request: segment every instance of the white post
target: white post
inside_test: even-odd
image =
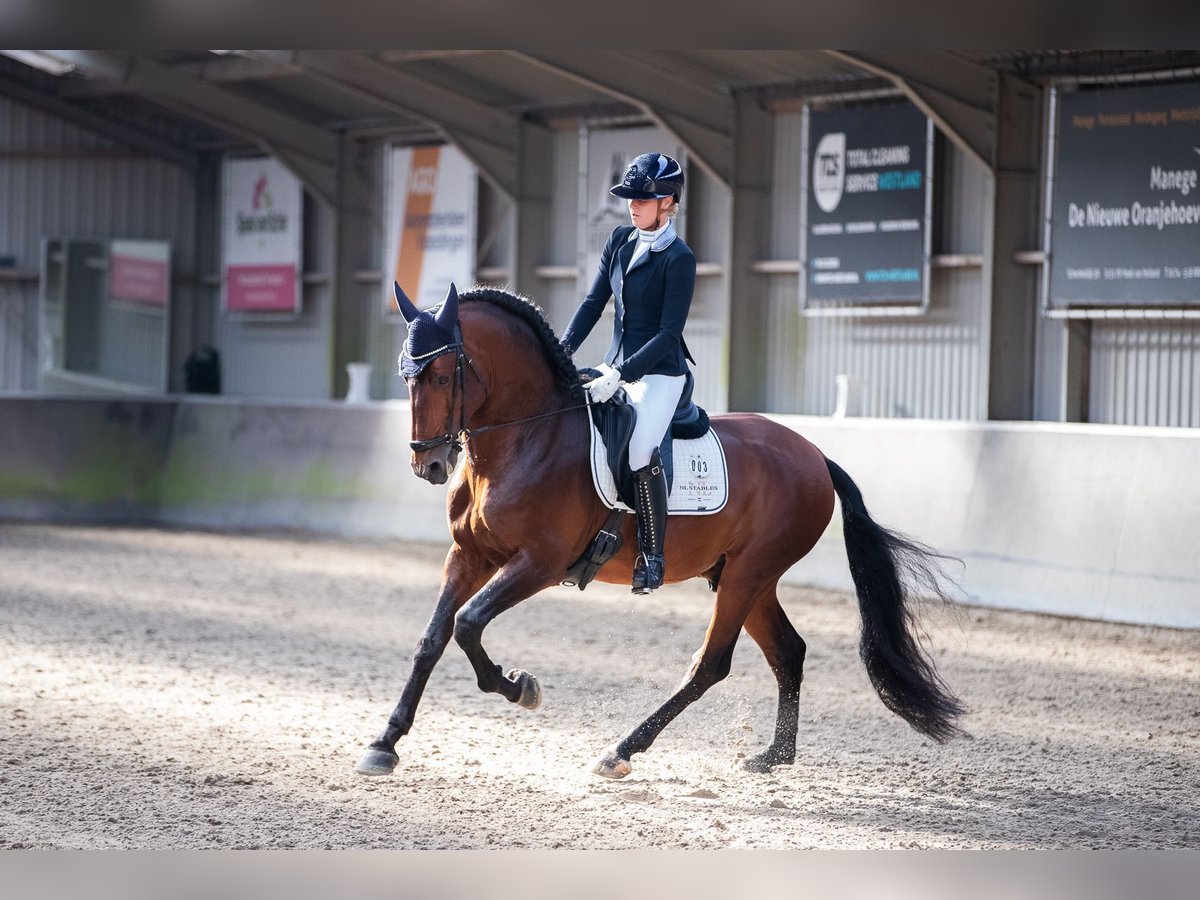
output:
[[[358,362],[346,363],[346,368],[349,380],[349,387],[344,401],[349,404],[365,403],[370,401],[369,389],[372,366],[368,363]]]
[[[848,416],[857,416],[861,414],[862,382],[858,377],[838,373],[835,377],[837,395],[833,418],[844,418]]]

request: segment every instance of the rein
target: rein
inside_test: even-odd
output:
[[[410,449],[415,452],[423,452],[448,443],[456,453],[461,451],[466,441],[477,435],[558,415],[588,407],[586,403],[571,406],[511,421],[472,428],[467,427],[464,362],[482,383],[481,379],[469,357],[463,351],[461,333],[456,322],[455,329],[455,344],[453,348],[456,354],[455,381],[444,434],[438,437],[419,441],[410,441]],[[459,427],[456,432],[452,427],[455,400],[459,398]]]

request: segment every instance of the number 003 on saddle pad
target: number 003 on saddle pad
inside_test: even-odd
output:
[[[715,431],[711,428],[703,437],[692,440],[673,439],[673,482],[668,502],[668,515],[709,515],[720,511],[725,507],[728,497],[728,477],[726,460],[723,447]],[[615,482],[607,461],[606,449],[602,438],[594,425],[591,429],[591,472],[598,496],[608,508],[633,511],[619,499]]]

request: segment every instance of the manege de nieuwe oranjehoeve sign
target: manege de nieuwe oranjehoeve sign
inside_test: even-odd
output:
[[[815,111],[809,114],[806,217],[802,249],[806,301],[881,302],[919,302],[925,297],[929,121],[916,107],[906,102]]]
[[[1085,90],[1059,96],[1052,180],[1052,218],[1050,234],[1050,301],[1053,306],[1200,305],[1200,82],[1157,86]]]

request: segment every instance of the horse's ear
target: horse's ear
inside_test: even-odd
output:
[[[435,315],[435,321],[445,332],[453,332],[458,316],[459,298],[455,285],[451,281],[445,300]]]
[[[394,291],[396,306],[407,324],[411,323],[419,314],[419,310],[415,306],[409,299],[396,281],[394,281]]]

